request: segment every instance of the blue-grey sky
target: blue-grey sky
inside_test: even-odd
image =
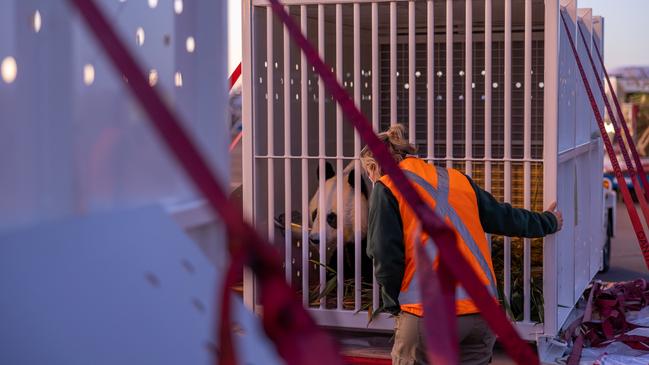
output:
[[[608,68],[614,68],[629,65],[649,65],[649,0],[578,0],[578,7],[593,7],[593,14],[605,16],[605,58]],[[229,66],[230,70],[234,69],[241,58],[241,0],[228,0],[229,12],[229,38],[230,42],[229,57]]]
[[[594,15],[602,15],[605,19],[604,33],[605,45],[605,61],[609,69],[630,65],[649,65],[649,0],[578,0],[578,6],[583,8],[592,7]]]

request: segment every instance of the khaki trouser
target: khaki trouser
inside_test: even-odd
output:
[[[461,365],[477,365],[486,364],[490,362],[496,338],[479,313],[470,315],[458,316],[458,325],[457,329],[459,339],[460,361]],[[417,365],[428,364],[426,357],[426,351],[423,337],[424,331],[422,318],[408,313],[403,312],[395,318],[395,340],[391,354],[393,365]]]

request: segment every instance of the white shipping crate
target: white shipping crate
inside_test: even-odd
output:
[[[577,1],[507,0],[345,1],[285,0],[287,9],[377,131],[399,121],[408,126],[410,142],[418,144],[420,156],[433,163],[462,170],[500,199],[528,209],[542,210],[555,200],[564,215],[564,230],[542,240],[525,240],[494,237],[494,262],[499,261],[499,278],[505,302],[511,303],[518,330],[529,340],[542,334],[555,335],[600,265],[604,241],[602,174],[603,147],[561,22],[559,10],[566,10],[581,57],[594,50],[593,41],[603,50],[603,20],[588,9],[577,9]],[[243,124],[243,189],[245,214],[262,230],[279,241],[285,256],[286,275],[321,325],[351,329],[367,329],[367,316],[356,312],[380,305],[377,285],[360,286],[360,256],[356,256],[351,280],[341,275],[336,281],[336,289],[325,299],[313,295],[327,286],[327,239],[340,251],[348,243],[360,254],[363,243],[363,215],[356,210],[349,225],[355,231],[350,239],[344,226],[329,229],[323,213],[319,222],[320,243],[308,244],[314,214],[308,203],[319,188],[337,186],[335,195],[319,194],[315,198],[317,208],[349,211],[364,206],[360,188],[341,189],[347,182],[340,173],[329,186],[323,173],[316,177],[329,161],[339,173],[349,164],[359,170],[360,141],[312,69],[264,0],[254,0],[243,4]],[[246,277],[245,294],[248,305],[256,304],[254,278]],[[368,329],[392,330],[391,320],[384,316],[372,323]],[[293,217],[294,227],[274,222],[281,215]],[[586,33],[589,44],[583,44],[575,29],[578,22]]]

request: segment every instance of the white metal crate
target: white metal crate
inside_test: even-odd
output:
[[[589,9],[576,9],[576,1],[511,0],[455,1],[329,1],[289,0],[283,2],[377,131],[397,121],[408,125],[410,141],[420,145],[420,155],[431,162],[463,170],[494,195],[517,206],[540,211],[556,199],[564,215],[564,229],[556,235],[533,241],[504,238],[501,250],[503,292],[506,297],[521,295],[521,320],[516,322],[521,333],[530,340],[540,333],[555,334],[599,266],[604,235],[602,224],[602,144],[574,63],[558,11],[565,6],[574,27],[578,19],[588,31],[592,41],[603,47],[603,18],[593,17]],[[244,3],[243,119],[244,123],[243,160],[244,209],[249,218],[272,238],[280,240],[285,254],[286,276],[301,293],[304,303],[322,325],[358,329],[367,329],[367,316],[355,313],[368,305],[377,308],[379,295],[375,284],[370,293],[360,290],[358,269],[348,304],[342,289],[337,291],[333,302],[310,303],[307,293],[313,283],[302,269],[324,253],[324,243],[312,257],[303,247],[308,238],[306,227],[294,237],[281,235],[272,220],[280,214],[301,213],[303,228],[309,219],[308,201],[325,179],[315,177],[316,166],[322,170],[326,159],[340,171],[351,161],[359,168],[360,141],[299,51],[263,0]],[[543,293],[543,318],[536,322],[532,307],[535,271],[542,280],[536,288]],[[255,303],[254,279],[246,276],[245,295],[248,305]],[[368,328],[388,331],[393,323],[384,316]],[[323,287],[326,280],[325,268],[319,267],[313,279]],[[521,273],[512,274],[512,258],[523,260]],[[592,48],[575,37],[582,56]],[[543,256],[533,268],[531,259],[533,250]],[[515,281],[522,281],[522,293],[512,293]],[[357,228],[353,244],[360,248],[361,235]],[[337,229],[337,246],[342,248],[342,231]],[[360,214],[356,215],[355,227],[360,227]],[[454,81],[446,83],[449,74]]]

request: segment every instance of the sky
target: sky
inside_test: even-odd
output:
[[[649,20],[649,0],[578,0],[578,6],[583,8],[590,7],[595,15],[602,15],[605,19],[605,62],[610,70],[621,66],[632,65],[649,65],[649,30],[648,26]],[[237,66],[241,59],[241,0],[228,0],[229,37],[229,69],[230,73]]]
[[[588,7],[593,8],[593,15],[600,15],[604,17],[604,44],[605,62],[610,70],[621,66],[632,65],[649,65],[649,43],[648,30],[649,0],[578,0],[579,7]]]

